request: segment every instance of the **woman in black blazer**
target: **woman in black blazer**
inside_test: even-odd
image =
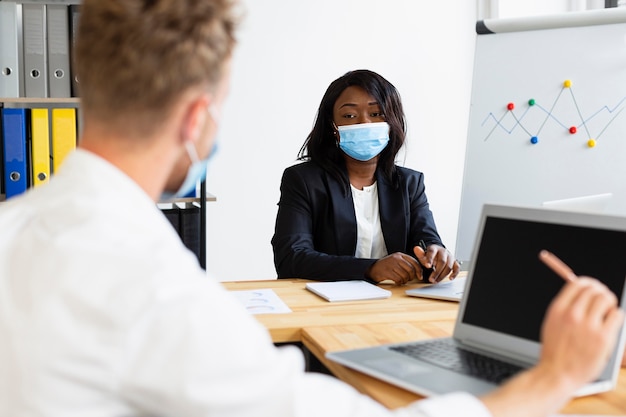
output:
[[[322,99],[314,127],[299,152],[298,159],[303,162],[285,169],[281,183],[281,193],[272,245],[278,278],[302,278],[326,281],[364,279],[377,283],[390,280],[399,286],[415,279],[437,282],[449,275],[452,279],[458,274],[459,264],[441,242],[427,201],[422,173],[395,165],[395,157],[404,142],[406,133],[404,113],[399,95],[394,86],[381,76],[369,70],[356,70],[348,73],[331,83]]]

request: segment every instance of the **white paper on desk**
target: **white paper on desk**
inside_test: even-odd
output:
[[[362,280],[353,280],[351,281],[319,282],[306,284],[306,289],[322,297],[331,302],[340,301],[371,300],[387,298],[391,296],[391,292],[375,285]]]
[[[278,297],[278,295],[271,289],[257,289],[253,290],[242,290],[230,291],[243,305],[251,314],[276,314],[289,313],[293,311]]]

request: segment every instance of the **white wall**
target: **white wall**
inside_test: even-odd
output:
[[[329,83],[351,69],[366,68],[380,73],[397,87],[403,99],[409,130],[407,151],[402,164],[425,173],[427,192],[439,231],[445,244],[454,252],[461,189],[475,38],[476,1],[458,0],[442,1],[388,0],[384,2],[369,0],[245,0],[246,17],[239,33],[239,46],[235,53],[230,96],[226,104],[218,137],[219,150],[209,165],[207,189],[218,198],[207,207],[207,270],[223,281],[276,278],[271,245],[282,171],[295,161],[298,152],[312,126],[319,102]]]

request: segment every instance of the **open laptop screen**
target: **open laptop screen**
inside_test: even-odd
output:
[[[538,342],[542,321],[549,303],[564,284],[563,280],[542,263],[537,257],[542,248],[551,251],[569,265],[577,275],[587,275],[597,278],[606,284],[620,299],[622,295],[626,274],[626,232],[604,229],[487,216],[472,274],[471,285],[466,291],[467,301],[461,322]]]

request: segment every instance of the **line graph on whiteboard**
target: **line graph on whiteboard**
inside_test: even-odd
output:
[[[546,106],[542,105],[538,100],[530,97],[519,109],[514,102],[508,102],[503,112],[497,115],[490,111],[481,124],[485,128],[491,128],[484,138],[485,142],[497,135],[496,131],[511,135],[520,131],[527,135],[528,140],[531,145],[538,145],[542,139],[542,133],[549,125],[563,131],[566,135],[583,136],[587,147],[593,149],[626,107],[626,96],[620,98],[612,105],[605,105],[594,111],[584,114],[581,109],[575,95],[571,80],[565,80],[559,92],[553,102]],[[570,107],[569,116],[563,116],[557,111],[565,106]]]

